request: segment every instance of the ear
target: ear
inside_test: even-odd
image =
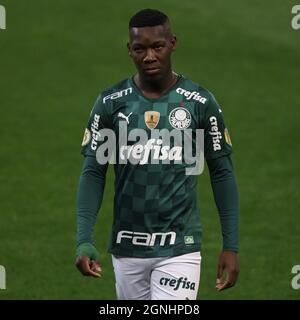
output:
[[[176,50],[177,43],[177,39],[175,35],[173,35],[170,42],[171,42],[171,50],[174,51]]]
[[[131,47],[129,42],[127,42],[127,47],[129,56],[131,57]]]

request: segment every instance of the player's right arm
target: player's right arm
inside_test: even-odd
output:
[[[99,130],[110,126],[109,116],[103,103],[100,95],[96,101],[91,113],[84,135],[81,152],[85,157],[79,181],[77,196],[77,232],[76,243],[77,245],[75,265],[83,275],[90,276],[99,277],[101,272],[100,259],[99,251],[95,248],[93,241],[93,233],[99,211],[101,206],[105,184],[105,180],[108,164],[99,164],[96,159],[96,152],[101,142],[99,140]]]
[[[232,147],[230,137],[223,118],[222,111],[219,106],[213,95],[211,94],[209,102],[206,108],[205,119],[205,155],[210,174],[212,188],[220,219],[223,239],[223,247],[218,260],[216,280],[216,289],[220,291],[234,286],[238,278],[239,270],[239,261],[238,257],[239,243],[239,200],[237,183],[231,157]]]

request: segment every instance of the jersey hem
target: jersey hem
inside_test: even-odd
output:
[[[144,252],[126,253],[122,252],[122,249],[108,249],[108,252],[114,255],[122,257],[143,258],[144,258],[165,257],[170,256],[172,257],[190,253],[195,252],[201,251],[201,247],[200,243],[189,247],[185,247],[181,249],[176,249],[176,253],[171,253],[171,255],[169,250],[163,251],[164,250],[157,252],[158,251],[152,252]]]

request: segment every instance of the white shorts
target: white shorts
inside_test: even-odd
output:
[[[201,255],[199,251],[178,256],[172,257],[142,258],[136,258],[112,256],[112,260],[116,281],[116,290],[118,300],[127,300],[131,299],[138,300],[196,300],[200,279],[200,273]]]

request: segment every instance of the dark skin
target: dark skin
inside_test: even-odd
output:
[[[217,268],[216,284],[216,288],[219,292],[220,291],[230,288],[234,286],[238,278],[239,270],[239,261],[237,253],[233,251],[222,251],[219,256]]]
[[[97,278],[101,277],[101,269],[100,262],[95,260],[90,260],[90,258],[86,256],[77,256],[76,259],[75,264],[78,269],[83,275],[87,276],[91,276]]]
[[[151,27],[131,28],[129,32],[129,42],[127,43],[128,53],[132,59],[137,69],[137,73],[134,77],[135,83],[146,98],[158,98],[165,94],[177,81],[178,75],[172,71],[171,56],[176,48],[176,38],[171,32],[169,22],[165,24]],[[234,286],[237,280],[239,272],[239,262],[237,253],[233,251],[222,251],[219,256],[217,269],[216,282],[216,290],[221,291]],[[82,274],[88,276],[101,277],[101,267],[99,261],[91,260],[86,256],[81,256],[76,258],[76,266]]]
[[[176,48],[176,37],[172,34],[168,23],[165,24],[151,27],[135,28],[131,28],[129,32],[129,42],[127,43],[128,53],[132,59],[137,69],[137,73],[134,77],[135,82],[146,98],[158,98],[170,89],[176,82],[178,78],[178,75],[172,71],[171,62],[171,56]]]

